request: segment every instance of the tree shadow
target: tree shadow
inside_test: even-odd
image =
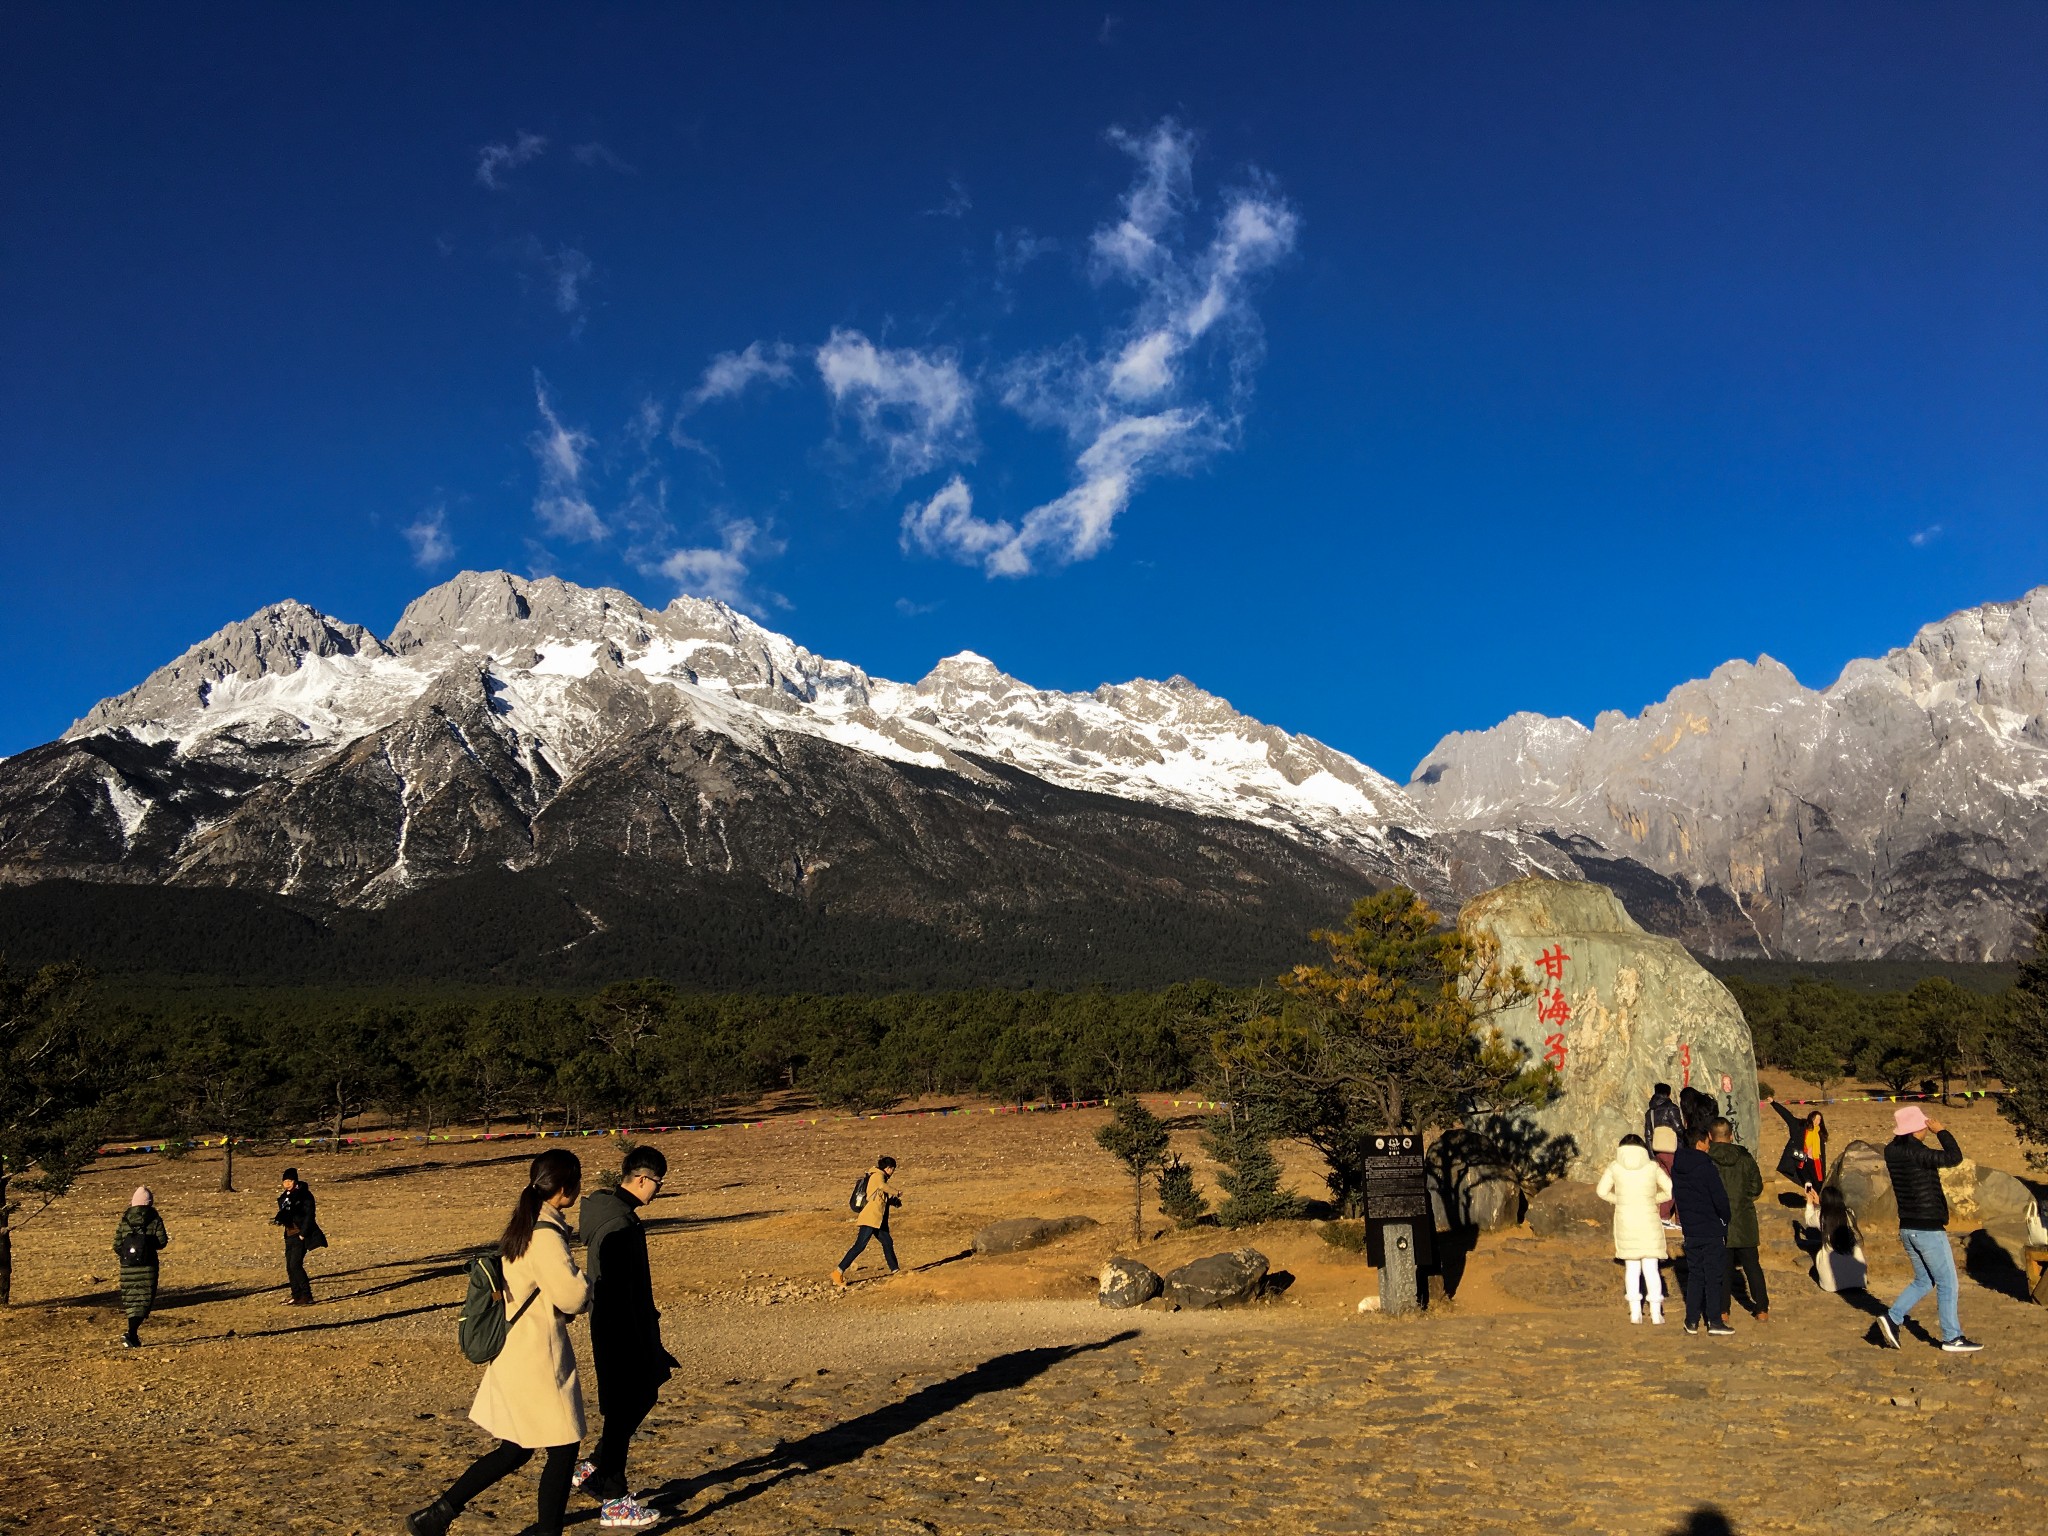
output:
[[[311,1322],[275,1328],[244,1331],[232,1330],[225,1333],[175,1341],[179,1345],[281,1337],[300,1334],[342,1330],[460,1308],[461,1303],[458,1299],[445,1302],[426,1304],[363,1317]]]
[[[1737,1536],[1736,1529],[1726,1515],[1713,1506],[1701,1506],[1690,1513],[1679,1525],[1672,1528],[1665,1536]]]
[[[216,1302],[230,1301],[286,1290],[285,1281],[256,1283],[238,1283],[219,1281],[160,1288],[153,1312]],[[460,1272],[476,1249],[465,1248],[433,1255],[391,1260],[342,1270],[313,1272],[312,1278],[323,1283],[400,1267],[455,1266],[453,1270],[436,1270],[437,1274]],[[110,1282],[106,1290],[36,1301],[33,1306],[79,1308],[119,1304],[117,1282]],[[372,1295],[413,1282],[406,1280],[349,1294]]]
[[[756,1220],[787,1214],[784,1210],[753,1210],[717,1216],[699,1217],[674,1216],[650,1218],[640,1223],[646,1231],[685,1231],[724,1224]]]
[[[470,1169],[530,1161],[533,1154],[527,1150],[488,1158],[474,1159],[434,1159],[333,1174],[325,1181],[332,1184],[393,1179],[455,1167]]]
[[[721,1469],[667,1483],[642,1501],[674,1512],[656,1531],[674,1531],[743,1504],[788,1480],[838,1467],[983,1395],[1014,1390],[1062,1362],[1139,1337],[1133,1328],[1096,1342],[1019,1350],[996,1356],[949,1379],[921,1389],[900,1400]],[[696,1511],[684,1514],[676,1506],[707,1488],[756,1477],[760,1479],[735,1488]]]

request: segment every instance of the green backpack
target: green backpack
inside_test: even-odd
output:
[[[508,1318],[502,1261],[495,1251],[473,1255],[468,1268],[469,1286],[456,1329],[464,1356],[474,1364],[488,1364],[500,1354],[510,1330],[539,1295],[538,1287]]]

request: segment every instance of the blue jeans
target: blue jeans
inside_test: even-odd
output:
[[[1947,1233],[1942,1230],[1901,1229],[1900,1237],[1913,1268],[1914,1278],[1892,1305],[1888,1314],[1894,1326],[1902,1324],[1910,1310],[1932,1290],[1936,1295],[1942,1343],[1961,1335],[1958,1313],[1958,1279]]]
[[[850,1270],[856,1259],[872,1238],[878,1242],[889,1270],[894,1273],[898,1267],[889,1228],[885,1225],[877,1228],[863,1226],[858,1229],[854,1242],[837,1267],[843,1272]]]

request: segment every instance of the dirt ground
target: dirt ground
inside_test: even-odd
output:
[[[1174,1235],[1137,1250],[1156,1269],[1241,1244],[1258,1247],[1293,1283],[1276,1299],[1225,1313],[1107,1312],[1092,1301],[1102,1258],[1131,1248],[1129,1190],[1092,1142],[1101,1111],[850,1120],[782,1114],[765,1126],[653,1137],[672,1158],[669,1186],[647,1214],[667,1342],[684,1365],[634,1449],[634,1478],[671,1512],[661,1529],[724,1532],[1208,1532],[1260,1527],[1318,1532],[1952,1532],[2039,1528],[2048,1484],[2041,1384],[2048,1379],[2048,1311],[1966,1277],[1962,1316],[1984,1353],[1948,1357],[1920,1338],[1895,1354],[1871,1346],[1867,1312],[1816,1290],[1789,1239],[1790,1215],[1765,1198],[1771,1317],[1721,1341],[1629,1323],[1605,1243],[1501,1233],[1473,1252],[1454,1300],[1415,1320],[1357,1313],[1374,1275],[1302,1223]],[[219,1193],[219,1155],[109,1157],[17,1237],[15,1305],[0,1316],[0,1530],[96,1534],[393,1533],[487,1444],[465,1415],[477,1378],[453,1338],[466,1253],[496,1234],[539,1143],[504,1142],[239,1157],[237,1194]],[[136,1351],[119,1349],[111,1231],[135,1183],[152,1185],[171,1231],[159,1309]],[[845,1188],[883,1150],[900,1158],[899,1277],[884,1279],[871,1249],[845,1295],[827,1277],[850,1234]],[[333,1246],[313,1259],[319,1308],[287,1311],[272,1198],[287,1160],[313,1183]],[[1026,1255],[972,1258],[970,1234],[1001,1216],[1076,1214],[1105,1224]],[[2005,1124],[1981,1104],[1948,1114],[1969,1155],[2018,1173],[2025,1165]],[[456,1530],[517,1533],[532,1519],[533,1468],[476,1503]],[[1908,1272],[1893,1237],[1873,1236],[1873,1288],[1888,1300]],[[1883,1106],[1841,1105],[1832,1117],[1838,1144],[1889,1124]],[[592,1138],[572,1144],[593,1173],[618,1147]],[[577,1498],[571,1528],[596,1530],[594,1505]],[[1320,1192],[1313,1166],[1293,1160],[1296,1188]]]

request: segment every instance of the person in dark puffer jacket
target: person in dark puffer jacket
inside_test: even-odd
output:
[[[1958,1312],[1958,1278],[1946,1228],[1950,1210],[1940,1180],[1941,1169],[1958,1166],[1964,1159],[1956,1138],[1939,1121],[1931,1120],[1918,1105],[1906,1105],[1895,1111],[1895,1136],[1886,1146],[1884,1155],[1897,1206],[1900,1235],[1915,1277],[1876,1324],[1883,1346],[1900,1349],[1899,1331],[1911,1309],[1932,1290],[1936,1295],[1943,1350],[1951,1353],[1976,1352],[1982,1346],[1962,1335]],[[1935,1133],[1940,1146],[1931,1148],[1918,1139],[1922,1131]]]
[[[158,1287],[159,1254],[169,1243],[168,1232],[150,1190],[145,1186],[135,1189],[128,1208],[117,1225],[113,1245],[118,1261],[119,1289],[128,1324],[121,1344],[129,1348],[140,1347],[139,1326],[151,1313]]]
[[[1684,1237],[1686,1333],[1693,1334],[1703,1325],[1710,1336],[1725,1336],[1733,1332],[1724,1321],[1727,1231],[1731,1210],[1726,1188],[1719,1169],[1706,1150],[1707,1130],[1701,1126],[1693,1143],[1676,1151],[1671,1172],[1674,1206]]]

